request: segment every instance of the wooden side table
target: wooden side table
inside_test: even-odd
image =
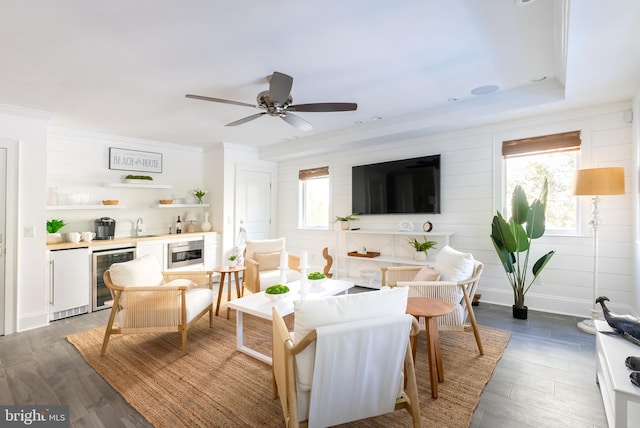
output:
[[[436,317],[451,313],[454,309],[452,305],[444,301],[438,299],[423,297],[409,297],[406,312],[416,317],[419,321],[421,316],[425,318],[426,334],[432,397],[437,399],[438,395],[437,384],[444,381],[444,373],[439,339],[438,326]],[[412,354],[414,362],[416,357],[417,336],[412,336]]]
[[[227,298],[229,302],[231,299],[232,277],[232,273],[235,279],[236,287],[237,297],[241,297],[239,277],[238,273],[245,270],[247,268],[243,265],[241,266],[232,267],[230,266],[223,266],[214,268],[213,271],[220,273],[220,282],[217,300],[216,310],[215,315],[218,316],[220,303],[224,285],[225,275],[228,279],[228,296]],[[229,308],[227,305],[227,319],[229,319]]]

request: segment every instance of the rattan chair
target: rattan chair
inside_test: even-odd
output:
[[[401,309],[400,313],[390,314],[323,325],[315,328],[295,343],[295,336],[290,333],[276,306],[272,308],[273,320],[273,381],[274,399],[279,397],[286,427],[312,426],[331,426],[354,420],[377,416],[405,408],[411,416],[414,427],[421,427],[419,403],[410,336],[414,342],[419,330],[417,321]],[[329,301],[333,299],[341,300],[337,305],[344,308],[346,296],[334,296],[325,299]],[[319,318],[326,314],[331,318],[335,310],[320,311]],[[360,310],[350,308],[346,312],[353,314]],[[391,382],[384,376],[391,376],[395,379]],[[406,292],[402,297],[406,304]],[[311,299],[317,302],[324,299]]]
[[[209,327],[213,326],[214,293],[213,288],[213,271],[200,271],[162,272],[155,258],[147,256],[127,262],[114,264],[104,275],[104,282],[111,292],[113,299],[113,303],[106,329],[100,356],[105,356],[110,336],[115,334],[178,332],[181,336],[181,345],[183,353],[187,353],[187,334],[189,327],[208,312],[209,316]],[[113,279],[112,271],[118,271]]]
[[[421,296],[442,299],[455,306],[455,310],[449,314],[438,318],[438,329],[445,330],[465,329],[467,318],[471,325],[480,355],[484,355],[481,339],[470,298],[475,294],[483,268],[483,264],[475,259],[472,277],[462,281],[415,281],[414,277],[424,266],[393,266],[381,267],[382,275],[382,284],[390,287],[403,286],[409,286],[409,297]],[[424,328],[423,321],[420,328]]]
[[[246,242],[245,256],[244,260],[246,269],[243,274],[243,295],[245,288],[254,294],[264,290],[270,286],[279,283],[281,278],[280,265],[280,256],[285,251],[285,238],[276,238],[278,239],[255,240]],[[287,254],[287,260],[288,270],[286,273],[286,282],[290,282],[299,279],[300,261],[299,255],[291,254]]]

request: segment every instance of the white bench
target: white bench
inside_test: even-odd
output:
[[[633,355],[640,356],[640,347],[626,340],[614,333],[613,335],[604,333],[613,331],[606,321],[596,320],[595,324],[597,332],[596,337],[596,380],[600,388],[608,424],[610,428],[635,427],[640,422],[640,387],[633,385],[630,381],[629,375],[632,371],[625,366],[625,358]]]

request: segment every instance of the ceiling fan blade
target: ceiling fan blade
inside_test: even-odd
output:
[[[310,103],[308,104],[304,104],[292,105],[287,108],[288,111],[309,112],[323,112],[346,111],[352,111],[357,109],[357,103]]]
[[[261,112],[263,113],[258,113],[235,121],[228,124],[224,126],[236,126],[251,121],[260,117],[261,116],[266,114],[266,112]]]
[[[292,86],[293,78],[290,76],[280,72],[274,71],[270,79],[269,96],[270,100],[275,103],[281,105],[285,104],[290,94]]]
[[[315,128],[308,122],[300,117],[289,113],[281,115],[280,116],[283,120],[296,128],[301,131],[309,131]]]
[[[252,104],[223,99],[204,96],[188,94],[184,95],[188,98],[196,99],[200,100],[209,101],[228,104],[244,106],[250,107],[259,108],[259,106]]]

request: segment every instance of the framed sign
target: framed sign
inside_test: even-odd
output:
[[[158,153],[109,147],[109,169],[118,170],[147,172],[162,173],[162,153]]]

